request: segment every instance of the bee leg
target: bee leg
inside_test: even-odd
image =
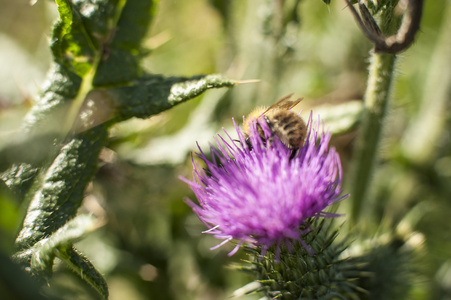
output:
[[[270,146],[271,145],[275,134],[273,125],[267,116],[264,116],[264,119],[270,130],[271,134],[266,140],[265,133],[259,123],[258,125],[259,135],[260,135],[263,141],[265,146],[267,146],[267,142]]]
[[[253,148],[251,141],[249,137],[248,136],[245,140],[245,142],[249,150],[251,151]]]
[[[252,151],[253,147],[251,143],[250,138],[246,136],[245,139],[245,143],[250,151],[251,149]],[[233,139],[233,141],[239,143],[243,148],[244,146],[242,142],[241,144],[241,141],[237,139]]]
[[[272,132],[271,131],[271,136],[269,137],[267,141],[269,142],[269,145],[271,145],[273,141],[274,137],[275,134]]]
[[[298,151],[298,149],[291,149],[291,153],[289,159],[290,162],[296,155]]]
[[[265,147],[267,146],[267,141],[265,137],[265,134],[260,124],[257,123],[257,132],[260,137],[262,142]]]

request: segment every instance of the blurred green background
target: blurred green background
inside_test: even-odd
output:
[[[87,192],[82,211],[107,216],[108,224],[76,245],[106,277],[112,299],[228,299],[238,288],[251,281],[251,277],[227,267],[247,257],[243,254],[227,257],[232,245],[209,251],[218,241],[200,232],[206,229],[183,201],[185,197],[195,198],[187,186],[177,176],[192,177],[190,151],[196,151],[196,141],[205,149],[222,127],[233,131],[232,117],[239,121],[256,105],[268,105],[290,93],[305,98],[301,105],[305,117],[309,112],[341,115],[340,110],[358,112],[365,89],[371,45],[359,31],[344,2],[335,0],[328,6],[319,0],[287,1],[261,0],[161,0],[155,21],[144,44],[151,52],[143,63],[148,72],[188,76],[199,74],[220,73],[237,80],[260,79],[258,83],[241,84],[231,89],[212,90],[195,99],[147,120],[133,119],[112,127],[109,146],[95,180]],[[448,217],[451,213],[451,143],[449,114],[451,95],[451,2],[444,0],[426,1],[420,31],[413,46],[399,56],[393,93],[369,203],[365,210],[367,217],[366,236],[394,229],[418,233],[423,237],[421,269],[414,295],[415,299],[451,299],[451,226]],[[6,144],[1,136],[18,128],[22,119],[37,97],[51,59],[48,44],[51,27],[57,16],[55,3],[42,0],[31,6],[28,0],[0,0],[0,142]],[[0,197],[0,250],[7,255],[13,254],[13,242],[21,223],[25,207],[4,192]],[[93,291],[62,265],[56,264],[54,277],[46,293],[68,299],[96,299]],[[345,181],[358,124],[350,121],[331,141],[341,154]],[[339,207],[345,214],[352,196]],[[326,129],[339,124],[326,120]],[[240,299],[259,299],[256,294]]]

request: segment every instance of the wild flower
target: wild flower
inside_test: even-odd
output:
[[[333,217],[337,215],[323,211],[331,204],[348,196],[340,196],[342,176],[341,164],[339,156],[335,149],[328,146],[332,135],[323,131],[319,132],[320,122],[314,128],[311,114],[310,114],[306,139],[304,145],[292,156],[292,150],[284,145],[277,136],[272,133],[264,119],[260,118],[253,123],[249,137],[245,136],[239,127],[234,123],[238,139],[234,139],[224,130],[226,138],[219,135],[215,139],[217,147],[211,146],[211,160],[200,147],[197,156],[205,162],[207,168],[203,170],[193,162],[193,180],[181,179],[189,184],[198,200],[199,205],[188,199],[187,203],[208,228],[205,232],[224,241],[210,249],[215,249],[234,239],[239,241],[229,255],[235,254],[243,243],[254,246],[261,246],[263,256],[271,245],[276,247],[276,258],[283,243],[290,249],[292,241],[299,241],[308,251],[312,252],[302,239],[302,234],[308,230],[307,219],[315,217]],[[264,131],[265,139],[261,138],[258,132],[258,125]]]

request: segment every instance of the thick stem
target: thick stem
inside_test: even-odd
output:
[[[351,171],[350,192],[353,199],[351,214],[351,222],[355,224],[358,220],[361,214],[362,209],[367,201],[367,195],[375,164],[380,139],[390,93],[391,86],[393,81],[393,74],[396,56],[392,54],[377,53],[373,53],[371,62],[367,88],[365,96],[364,109],[362,116],[362,127],[359,133],[354,152],[354,164]]]

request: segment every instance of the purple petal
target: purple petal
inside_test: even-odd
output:
[[[185,201],[209,229],[205,232],[223,240],[215,249],[233,239],[239,240],[238,244],[228,255],[233,255],[243,243],[261,246],[263,253],[274,244],[278,254],[281,243],[287,243],[291,247],[290,241],[298,241],[311,253],[311,249],[301,238],[300,226],[305,224],[307,219],[313,217],[335,217],[339,215],[323,212],[329,205],[348,196],[340,196],[341,190],[342,172],[340,158],[334,148],[329,148],[331,135],[315,128],[320,128],[320,119],[314,128],[311,113],[308,122],[308,134],[304,145],[291,160],[290,158],[292,150],[288,148],[274,135],[271,142],[268,141],[272,134],[264,119],[254,122],[249,137],[252,148],[248,148],[244,135],[233,120],[239,140],[234,140],[224,129],[225,137],[218,135],[215,139],[217,147],[211,147],[211,162],[200,147],[197,156],[205,162],[209,171],[202,170],[193,162],[193,180],[181,179],[191,187],[198,200],[199,206],[190,200]],[[266,137],[267,141],[263,141],[256,130],[258,121]]]

